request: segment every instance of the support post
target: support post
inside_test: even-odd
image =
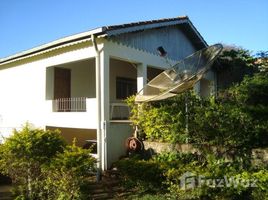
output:
[[[139,92],[144,86],[145,85],[147,84],[147,64],[143,63],[139,64],[138,63],[137,70],[137,92]]]
[[[100,67],[101,87],[101,123],[102,141],[101,139],[102,145],[102,162],[101,160],[102,167],[101,165],[102,170],[107,170],[108,164],[108,160],[107,156],[108,150],[107,152],[108,144],[109,131],[110,111],[110,83],[109,85],[110,77],[110,59],[108,54],[103,50],[100,53]]]

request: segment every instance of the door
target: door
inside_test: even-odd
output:
[[[71,110],[71,98],[70,100],[71,94],[71,71],[70,69],[62,68],[55,68],[54,75],[54,100],[53,110],[57,112],[70,112]]]
[[[70,69],[62,68],[55,68],[54,75],[54,99],[65,98],[70,98],[71,96],[71,71]]]

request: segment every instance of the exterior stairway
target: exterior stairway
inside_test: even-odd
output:
[[[90,186],[92,197],[91,195],[92,200],[102,200],[119,199],[117,200],[123,199],[127,199],[127,198],[131,193],[131,191],[127,191],[122,187],[120,185],[119,181],[118,174],[116,171],[112,170],[105,172],[102,177],[102,180],[99,182],[92,183]]]
[[[14,199],[12,197],[11,191],[10,193],[11,187],[11,185],[0,185],[0,200],[10,200]]]

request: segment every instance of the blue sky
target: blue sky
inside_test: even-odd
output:
[[[173,17],[187,15],[204,38],[208,44],[222,43],[239,46],[254,52],[261,50],[268,51],[268,0],[226,0],[222,1],[208,0],[113,0],[108,1],[79,0],[0,0],[0,58],[8,56],[66,36],[96,28],[101,26],[148,20]]]

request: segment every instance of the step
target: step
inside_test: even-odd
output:
[[[0,200],[10,200],[14,199],[12,198],[11,187],[12,189],[11,185],[0,185]]]

